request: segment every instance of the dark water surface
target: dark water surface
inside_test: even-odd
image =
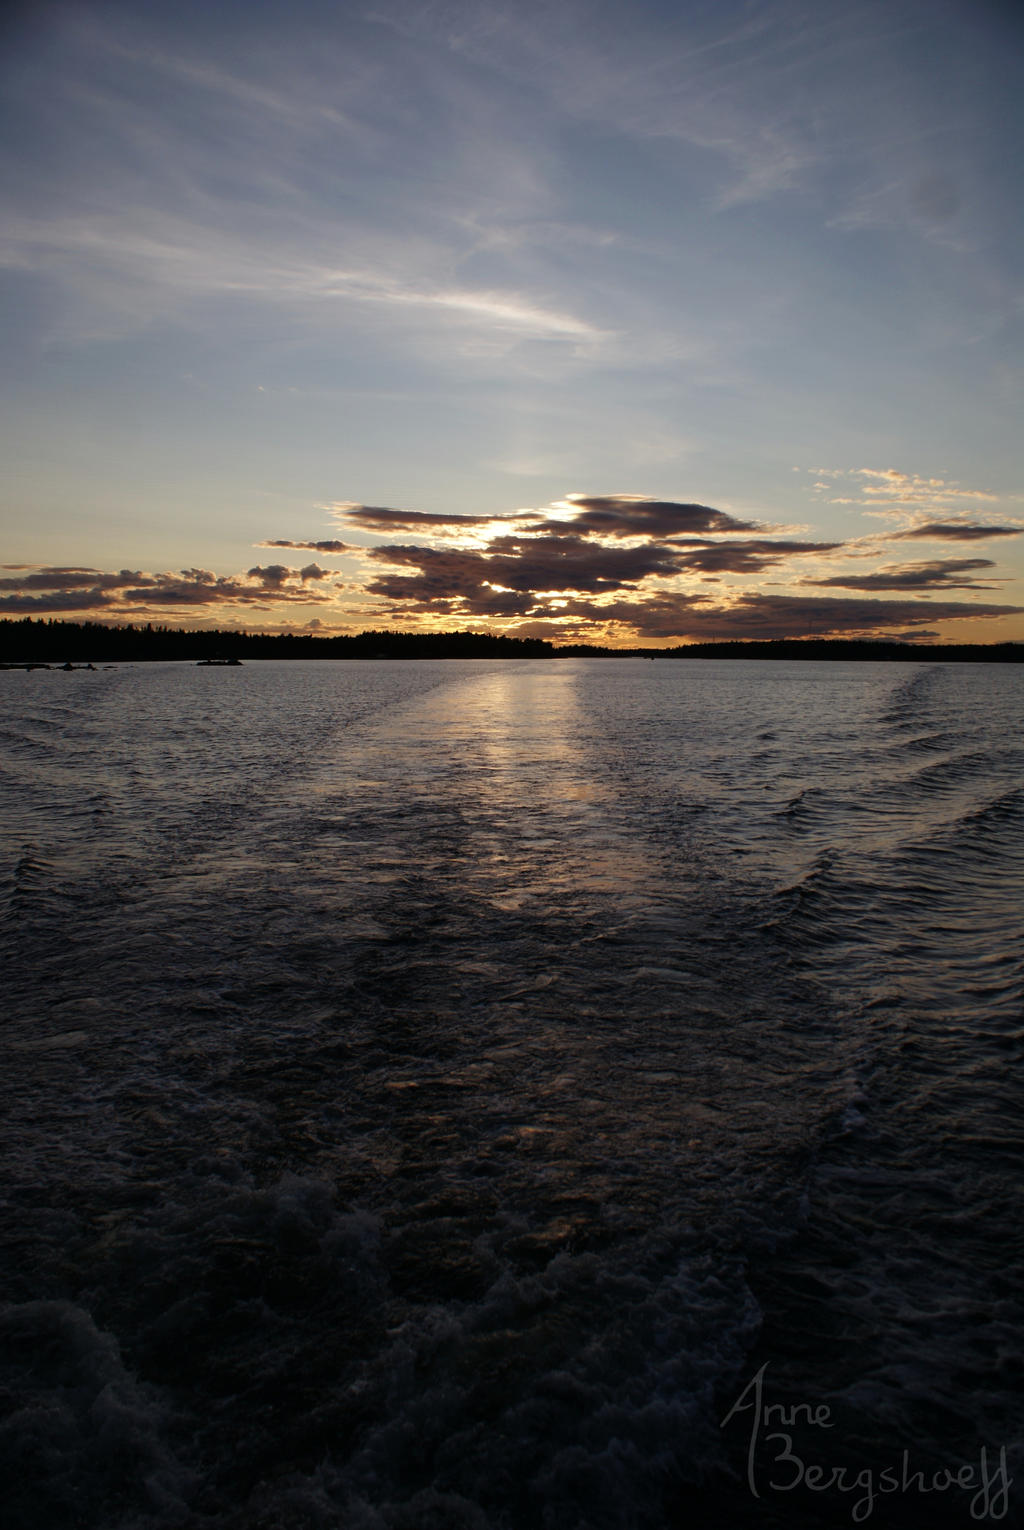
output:
[[[620,661],[258,663],[236,670],[175,665],[3,675],[0,936],[3,943],[0,1444],[4,1526],[214,1530],[618,1530],[633,1527],[1021,1523],[1024,1275],[1020,1058],[1024,1028],[1024,673],[1017,666]]]

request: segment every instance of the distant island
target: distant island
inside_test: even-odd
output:
[[[589,644],[556,645],[546,640],[469,632],[419,633],[373,630],[350,636],[248,633],[234,629],[189,630],[151,624],[114,626],[101,623],[26,618],[0,620],[0,664],[7,667],[160,661],[295,659],[521,659],[577,657],[672,659],[759,659],[858,661],[1023,662],[1024,643],[972,644],[941,644],[859,639],[809,639],[748,640],[680,645],[670,648],[610,648]]]

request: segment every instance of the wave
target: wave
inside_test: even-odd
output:
[[[988,802],[965,812],[958,821],[963,828],[984,829],[991,827],[1002,828],[1008,825],[1024,821],[1024,787],[1014,787],[1000,794]]]
[[[61,907],[61,897],[54,862],[43,856],[36,845],[27,844],[22,847],[20,854],[0,880],[0,925],[18,926],[27,937],[33,925],[59,913]]]
[[[0,1306],[0,1375],[5,1399],[0,1455],[5,1466],[4,1517],[13,1530],[80,1524],[126,1525],[166,1523],[180,1522],[196,1486],[194,1476],[178,1463],[171,1441],[173,1414],[154,1387],[139,1383],[125,1363],[116,1337],[98,1328],[88,1311],[66,1300],[34,1300]]]
[[[941,665],[917,666],[896,684],[888,698],[883,711],[879,715],[879,720],[882,724],[906,727],[914,725],[914,720],[926,711],[934,690],[936,681],[941,675]]]

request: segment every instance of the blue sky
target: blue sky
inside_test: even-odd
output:
[[[632,643],[833,632],[1024,640],[1022,393],[1021,19],[1017,7],[973,0],[784,0],[698,4],[248,4],[16,6],[3,25],[0,274],[3,370],[0,613],[338,631],[385,626],[458,627]]]

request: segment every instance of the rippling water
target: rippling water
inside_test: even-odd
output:
[[[994,1473],[1021,1474],[1021,1115],[1024,672],[1015,666],[619,661],[253,664],[239,670],[162,665],[2,675],[3,1217],[0,1401],[6,1525],[295,1530],[571,1530],[718,1525],[965,1524],[1020,1512]],[[788,1446],[760,1430],[751,1378],[761,1376],[761,1401],[796,1409]],[[972,1488],[935,1479],[971,1468]],[[886,1488],[891,1468],[924,1474]]]

